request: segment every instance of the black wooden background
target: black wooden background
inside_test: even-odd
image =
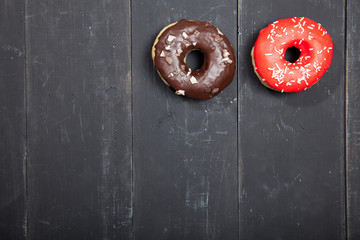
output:
[[[107,0],[98,1],[82,0],[53,1],[49,0],[1,0],[0,6],[0,239],[285,239],[360,239],[360,78],[360,0],[268,0],[187,0],[183,1]],[[163,27],[182,18],[208,21],[217,26],[227,35],[237,53],[237,72],[232,84],[211,101],[200,101],[176,96],[161,81],[152,63],[150,51],[155,37]],[[334,58],[329,70],[316,86],[302,93],[282,94],[264,88],[252,70],[250,52],[260,30],[276,19],[304,16],[321,23],[331,35],[334,43]]]

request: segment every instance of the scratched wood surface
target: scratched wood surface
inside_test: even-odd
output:
[[[24,63],[25,59],[24,24],[24,7],[22,1],[14,0],[16,1],[1,1],[0,4],[0,137],[0,239],[23,239],[26,224],[25,219],[25,190],[24,173],[25,139],[26,135],[25,126],[24,84],[25,74]]]
[[[358,72],[360,5],[359,1],[313,0],[300,1],[290,0],[230,0],[225,3],[217,0],[181,1],[110,0],[97,2],[82,0],[52,1],[48,0],[6,1],[0,3],[0,196],[0,239],[346,239],[355,240],[360,238],[360,208],[359,135],[360,109]],[[237,72],[232,84],[213,100],[199,101],[176,96],[160,79],[152,63],[150,52],[155,37],[163,27],[182,18],[208,21],[220,28],[227,36],[237,52]],[[305,16],[321,23],[331,35],[334,43],[334,57],[331,67],[318,84],[306,91],[294,94],[279,94],[263,87],[252,70],[250,52],[260,30],[275,20],[294,16]]]
[[[229,1],[225,4],[207,0],[194,2],[190,1],[158,2],[155,7],[152,1],[132,1],[132,62],[134,142],[133,158],[135,169],[134,183],[135,187],[134,198],[134,239],[236,239],[238,235],[237,153],[237,81],[233,82],[220,96],[208,101],[201,101],[178,97],[161,81],[152,62],[150,53],[153,42],[159,31],[167,25],[182,18],[191,19],[208,20],[226,34],[236,50],[237,15],[236,8],[236,1]]]
[[[346,104],[347,109],[346,122],[346,138],[347,144],[346,149],[347,159],[346,163],[347,185],[347,202],[348,206],[347,211],[347,223],[348,239],[353,240],[360,239],[360,93],[360,78],[359,80],[360,62],[360,2],[355,0],[348,1],[347,14],[347,61],[346,70],[347,82],[346,89],[347,93]]]
[[[274,0],[265,2],[260,1],[244,1],[239,6],[239,32],[239,60],[240,64],[239,73],[239,148],[242,170],[240,176],[241,180],[240,219],[240,231],[242,239],[344,239],[345,233],[344,128],[344,50],[345,4],[339,1],[304,1],[299,5],[291,1]],[[265,89],[251,70],[249,55],[258,33],[261,29],[277,19],[292,17],[293,16],[306,16],[322,24],[331,35],[335,47],[333,61],[330,69],[313,88],[298,94],[281,94]]]
[[[132,188],[131,177],[131,100],[130,57],[130,7],[128,1],[110,1],[104,2],[75,0],[55,3],[52,1],[28,1],[26,30],[27,36],[27,56],[28,156],[27,160],[28,210],[28,227],[27,238],[32,239],[125,239],[131,235],[132,212],[131,193]]]

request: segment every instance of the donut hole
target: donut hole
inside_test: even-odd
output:
[[[188,65],[191,70],[195,70],[194,71],[199,69],[203,66],[204,62],[204,54],[199,50],[196,49],[191,51],[186,55],[184,62]]]
[[[285,55],[285,60],[288,62],[295,63],[299,58],[301,53],[299,49],[295,47],[290,47],[286,50]]]

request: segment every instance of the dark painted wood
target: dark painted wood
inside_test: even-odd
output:
[[[26,233],[25,198],[25,163],[24,159],[25,155],[26,131],[24,84],[25,70],[25,47],[24,24],[24,5],[23,1],[17,0],[12,1],[1,1],[0,4],[0,239],[25,239]]]
[[[116,0],[112,1],[89,1],[83,0],[55,1],[40,0],[27,2],[27,68],[28,122],[28,173],[29,239],[128,239],[131,235],[132,216],[131,191],[132,187],[131,176],[131,138],[132,134],[131,123],[130,36],[130,10],[129,1]]]
[[[134,235],[135,239],[238,239],[238,205],[237,182],[237,84],[236,77],[233,83],[218,96],[211,100],[201,101],[177,96],[162,82],[151,60],[151,48],[156,36],[163,27],[182,18],[209,21],[223,31],[236,49],[237,13],[236,1],[227,1],[227,4],[217,1],[140,1],[132,1],[132,57],[133,111],[134,133],[133,137],[134,157]]]
[[[359,133],[360,129],[359,40],[360,1],[313,0],[232,1],[131,1],[116,0],[102,1],[70,0],[62,1],[38,0],[34,1],[4,0],[0,4],[0,239],[346,239],[353,240],[360,239],[360,210]],[[151,60],[150,51],[155,37],[164,26],[182,18],[207,20],[220,28],[229,38],[238,53],[238,74],[231,85],[217,97],[207,102],[177,97],[160,79]],[[250,52],[260,30],[276,19],[303,15],[319,22],[327,29],[334,41],[334,60],[329,70],[316,86],[304,92],[293,94],[279,94],[263,87],[252,70]]]
[[[360,239],[360,146],[360,80],[359,76],[360,68],[360,57],[360,2],[356,0],[349,0],[347,3],[347,36],[346,83],[346,105],[347,109],[346,120],[346,135],[347,143],[346,147],[347,159],[347,209],[348,237],[349,240],[355,240]]]
[[[283,0],[263,1],[239,1],[239,122],[240,188],[240,239],[345,239],[344,138],[344,29],[345,25],[344,2],[333,0],[281,1]],[[321,23],[331,35],[334,43],[334,57],[331,67],[318,84],[303,93],[283,94],[266,89],[258,80],[252,69],[250,52],[260,30],[275,20],[296,16],[304,16]]]

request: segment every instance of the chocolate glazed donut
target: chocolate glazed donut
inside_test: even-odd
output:
[[[199,99],[209,99],[217,95],[227,86],[231,83],[235,72],[235,58],[232,46],[227,38],[218,28],[207,22],[202,22],[195,20],[182,20],[169,25],[160,32],[155,41],[152,50],[152,58],[159,74],[163,81],[174,89],[176,94]],[[193,50],[200,50],[204,56],[204,62],[201,68],[197,70],[191,70],[186,63],[186,55]]]

